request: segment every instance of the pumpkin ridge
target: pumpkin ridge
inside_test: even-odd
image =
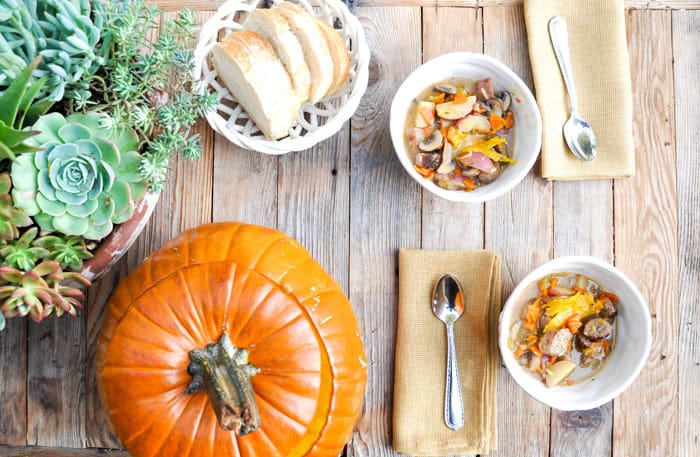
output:
[[[278,291],[276,290],[274,282],[272,286],[271,286],[269,291],[254,304],[248,304],[253,309],[245,316],[245,320],[241,323],[237,325],[239,331],[234,337],[232,333],[232,339],[235,339],[239,337],[242,331],[243,331],[262,304],[266,302],[274,292]],[[254,270],[249,270],[253,273],[259,273]],[[250,274],[246,277],[246,281],[250,278]],[[224,322],[228,325],[228,320]]]
[[[254,344],[262,346],[265,344],[266,340],[270,338],[279,332],[284,330],[290,326],[295,324],[299,320],[305,318],[302,312],[298,316],[286,323],[282,326],[275,329],[265,335],[262,339],[259,340]]]
[[[199,312],[199,307],[197,307],[193,298],[188,282],[183,273],[183,269],[178,269],[177,275],[181,282],[184,290],[184,296],[186,296],[188,303],[193,311],[192,316],[196,317],[195,326],[192,327],[194,331],[196,325],[198,332],[197,337],[199,337],[200,341],[205,341],[208,339],[205,337],[206,333],[205,328],[202,321],[202,317]]]
[[[276,405],[264,395],[259,392],[255,392],[255,396],[261,400],[271,408],[277,411],[286,418],[299,425],[306,428],[307,425],[298,419],[300,418],[293,417],[287,412],[282,410],[279,406]]]
[[[181,320],[174,311],[168,302],[162,301],[160,297],[156,296],[154,298],[158,300],[163,309],[166,309],[169,313],[173,321],[176,325],[178,330],[184,335],[189,335],[190,333],[187,328]],[[192,341],[193,347],[196,345],[196,342]],[[125,317],[128,313],[126,311],[123,317]],[[131,303],[127,310],[128,311],[131,307]],[[141,297],[137,297],[134,302],[140,298]],[[144,295],[148,292],[143,292],[145,293],[141,295]]]
[[[259,263],[265,256],[272,247],[280,241],[289,238],[281,232],[277,231],[278,237],[274,238],[272,242],[260,251],[259,256],[255,260],[250,262],[248,268],[252,270],[257,271],[256,269]]]
[[[150,322],[152,325],[161,330],[170,337],[177,343],[179,347],[188,352],[189,347],[193,347],[197,343],[189,338],[187,338],[188,334],[187,332],[182,332],[183,338],[189,339],[188,346],[183,346],[180,342],[171,332],[171,331],[165,328],[148,316],[137,307],[134,307],[133,311],[142,317],[146,321]],[[166,308],[170,309],[170,307],[166,305]]]
[[[224,332],[228,332],[228,321],[229,311],[231,304],[232,299],[233,287],[235,283],[236,278],[239,272],[238,264],[234,263],[231,267],[230,274],[229,279],[228,277],[230,287],[226,287],[227,295],[225,300],[226,306],[225,306],[222,326],[225,327],[221,330]]]
[[[157,422],[160,417],[162,417],[163,411],[167,407],[162,407],[158,408],[154,408],[152,415],[148,417],[148,424],[132,436],[128,441],[124,440],[122,444],[129,450],[136,440],[150,430]],[[171,400],[170,404],[165,404],[168,406],[176,406],[181,405],[180,414],[187,408],[190,407],[189,404],[192,399],[185,398],[185,401],[180,401],[181,397],[176,397]],[[158,451],[162,448],[163,443],[170,433],[166,434],[163,434],[163,438],[159,446],[154,450]],[[159,453],[155,453],[150,455],[153,457],[160,457]],[[176,421],[173,421],[172,426],[176,425]],[[170,431],[172,431],[171,427]]]
[[[185,427],[184,430],[191,430],[191,436],[186,437],[184,441],[187,445],[188,442],[187,452],[182,452],[181,455],[190,456],[190,452],[195,439],[192,437],[196,437],[202,422],[204,415],[204,409],[210,406],[207,401],[201,403],[201,407],[198,413],[193,416],[197,418],[196,427]],[[181,420],[182,416],[178,417],[178,421]],[[160,449],[158,450],[162,449],[162,445]]]
[[[243,290],[245,285],[249,279],[252,270],[245,268],[238,268],[240,264],[233,262],[236,266],[235,270],[238,275],[240,283],[236,289],[237,294],[234,298],[233,290],[230,291],[224,314],[224,319],[223,324],[226,328],[225,329],[229,334],[232,339],[236,339],[239,334],[233,334],[229,325],[230,311],[232,306],[238,306],[233,304],[239,302]]]

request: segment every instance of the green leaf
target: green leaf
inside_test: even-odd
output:
[[[26,214],[30,216],[35,216],[41,211],[36,202],[36,191],[20,191],[16,188],[12,188],[12,193],[11,191],[14,204],[19,208],[23,210]]]
[[[10,86],[6,89],[4,93],[0,98],[0,105],[2,108],[0,111],[0,120],[9,126],[14,125],[19,107],[26,91],[27,85],[32,76],[32,72],[37,66],[42,57],[37,57],[20,72]]]
[[[101,225],[97,225],[91,224],[87,231],[83,235],[84,238],[97,241],[105,237],[111,233],[113,229],[113,225],[112,221],[107,221],[107,223]]]
[[[36,123],[39,118],[47,112],[53,105],[55,101],[49,100],[44,100],[34,104],[25,112],[23,121],[22,121],[24,125],[32,125]]]
[[[120,179],[116,179],[111,190],[110,195],[114,201],[115,207],[114,214],[118,216],[128,209],[131,198],[131,192],[128,183]],[[114,222],[114,216],[113,219]]]
[[[122,155],[122,160],[118,169],[118,174],[120,178],[130,183],[142,181],[142,176],[140,171],[141,157],[135,150]]]
[[[51,216],[57,217],[62,215],[66,213],[66,209],[67,205],[63,202],[52,200],[47,199],[43,194],[39,193],[36,197],[36,201],[40,209],[45,213]]]
[[[67,205],[66,210],[74,216],[79,217],[86,217],[92,214],[96,210],[98,206],[98,202],[95,198],[91,200],[87,200],[84,204],[80,205]]]
[[[0,122],[0,139],[7,147],[12,148],[23,142],[30,137],[41,132],[35,131],[27,131],[19,130]]]
[[[30,85],[20,103],[19,109],[19,113],[20,117],[16,119],[15,126],[17,128],[24,128],[25,124],[24,122],[28,112],[32,105],[33,100],[34,100],[38,93],[47,81],[46,76],[35,81]]]
[[[12,150],[11,150],[1,142],[0,143],[0,160],[7,159],[11,160],[15,160],[15,155]]]
[[[112,198],[105,194],[102,194],[98,199],[98,207],[92,215],[92,224],[97,225],[102,225],[110,221],[114,213],[115,208],[115,204]]]
[[[6,321],[3,313],[1,311],[0,313],[0,331],[4,330],[4,329],[6,325]]]
[[[63,214],[63,215],[53,218],[53,225],[56,230],[67,235],[84,235],[89,227],[88,219],[73,216],[68,213]]]
[[[22,154],[12,163],[11,172],[12,180],[14,189],[24,191],[29,191],[37,189],[37,170],[34,165],[34,158],[32,154]]]
[[[62,139],[64,143],[73,143],[79,140],[85,140],[90,139],[91,135],[90,129],[79,124],[69,123],[59,129],[58,136]]]

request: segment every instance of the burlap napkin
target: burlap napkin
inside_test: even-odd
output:
[[[470,453],[486,454],[496,449],[497,441],[496,419],[496,372],[498,360],[497,341],[497,322],[501,299],[501,259],[496,253],[489,251],[438,251],[402,249],[399,254],[399,299],[395,364],[393,425],[393,446],[396,451],[413,456],[437,456]],[[465,414],[465,426],[457,431],[450,430],[444,423],[444,397],[447,349],[445,326],[432,313],[430,304],[434,284],[446,272],[457,276],[463,287],[465,302],[465,312],[455,325],[455,341]]]
[[[629,60],[626,38],[623,0],[525,0],[524,7],[529,44],[529,50],[537,97],[543,120],[542,173],[544,178],[566,180],[610,178],[632,176],[635,171],[634,147],[632,136],[632,101]],[[568,26],[570,50],[580,115],[592,125],[598,140],[598,157],[590,162],[582,162],[573,156],[563,139],[562,128],[570,113],[568,99],[549,35],[548,22],[554,16],[563,16]]]

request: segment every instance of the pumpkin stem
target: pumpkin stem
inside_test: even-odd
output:
[[[234,430],[237,435],[241,436],[255,431],[260,425],[260,416],[257,404],[254,397],[251,377],[260,370],[248,362],[248,350],[235,348],[227,334],[223,333],[218,342],[207,345],[204,349],[191,349],[190,354],[190,364],[187,370],[192,379],[186,390],[186,394],[193,394],[202,390],[207,392],[211,404],[217,416],[219,424],[224,430]]]

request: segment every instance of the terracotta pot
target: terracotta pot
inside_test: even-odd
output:
[[[132,245],[143,230],[154,210],[159,198],[159,194],[149,192],[143,197],[138,202],[133,215],[128,221],[117,226],[100,244],[94,253],[94,256],[83,264],[82,274],[91,281],[97,280],[113,266]]]

